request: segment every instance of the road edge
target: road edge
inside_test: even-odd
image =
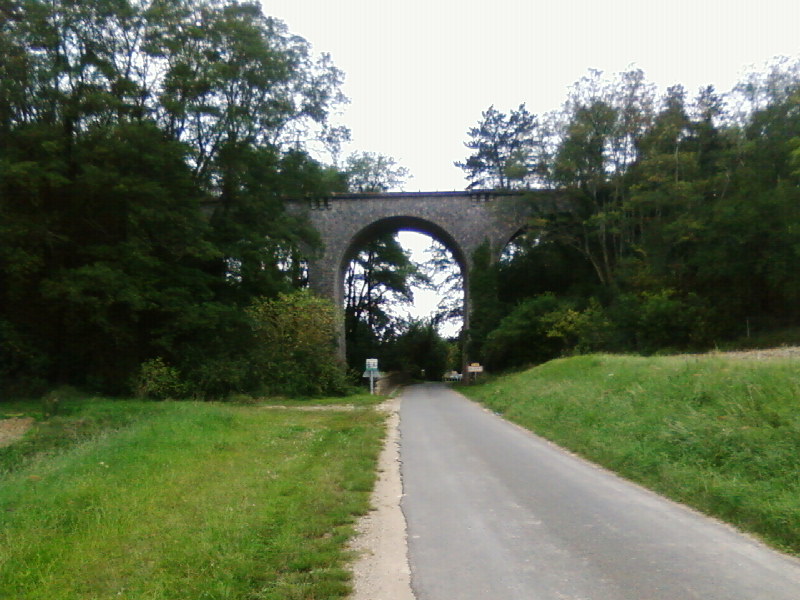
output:
[[[377,408],[388,413],[384,446],[378,458],[378,476],[371,497],[372,510],[358,520],[355,527],[357,534],[350,543],[350,549],[356,553],[356,558],[351,565],[354,592],[350,595],[351,600],[414,600],[410,579],[410,568],[408,560],[406,520],[400,505],[403,492],[400,464],[399,447],[400,397],[394,397],[385,402]]]

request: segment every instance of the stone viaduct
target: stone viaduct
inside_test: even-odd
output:
[[[446,246],[453,254],[461,269],[465,287],[464,310],[464,328],[468,329],[469,307],[469,278],[472,254],[483,242],[488,242],[494,258],[498,258],[507,243],[523,230],[532,211],[533,202],[541,205],[558,204],[557,199],[551,191],[528,192],[524,198],[519,192],[487,191],[465,191],[461,192],[414,192],[341,194],[322,199],[288,201],[286,205],[289,211],[306,215],[312,225],[320,234],[324,249],[309,258],[308,267],[309,287],[318,294],[331,299],[338,307],[343,305],[345,272],[348,265],[363,245],[379,234],[404,230],[410,230],[428,234]],[[344,358],[343,322],[339,353]]]

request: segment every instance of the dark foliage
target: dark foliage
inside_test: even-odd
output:
[[[800,326],[800,140],[800,63],[779,60],[761,73],[753,72],[725,98],[705,87],[691,103],[680,85],[671,88],[659,99],[640,71],[630,71],[609,80],[594,72],[576,84],[562,112],[548,115],[549,131],[528,143],[540,153],[531,159],[540,169],[525,182],[557,189],[573,203],[570,212],[540,214],[531,222],[528,238],[507,261],[491,266],[480,252],[474,258],[475,274],[470,285],[473,300],[471,356],[499,368],[540,361],[565,353],[590,349],[649,352],[706,348],[761,331]]]
[[[341,99],[337,88],[342,75],[324,58],[314,60],[305,41],[288,33],[281,22],[264,17],[258,4],[198,0],[180,3],[96,0],[82,3],[19,0],[4,4],[0,33],[0,387],[20,389],[20,381],[32,382],[30,389],[68,383],[111,393],[129,393],[153,365],[162,365],[174,380],[170,387],[201,397],[252,389],[259,383],[248,367],[249,355],[258,342],[244,307],[287,290],[297,283],[301,245],[314,246],[313,232],[283,210],[283,197],[325,194],[344,187],[344,177],[314,161],[296,144],[324,126],[328,109]]]

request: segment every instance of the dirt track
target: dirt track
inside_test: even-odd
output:
[[[0,420],[0,447],[6,447],[22,437],[28,430],[33,425],[34,419],[30,417],[24,417],[22,418],[13,418]]]
[[[788,346],[784,347],[724,352],[713,352],[706,354],[712,356],[717,356],[727,358],[743,358],[760,360],[774,358],[796,358],[800,359],[800,346]]]

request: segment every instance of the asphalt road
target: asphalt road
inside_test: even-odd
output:
[[[402,507],[407,520],[412,586],[418,600],[690,600],[800,600],[800,561],[782,556],[734,530],[625,481],[566,452],[479,407],[441,384],[427,384],[407,388],[402,397],[400,433],[403,486]]]

